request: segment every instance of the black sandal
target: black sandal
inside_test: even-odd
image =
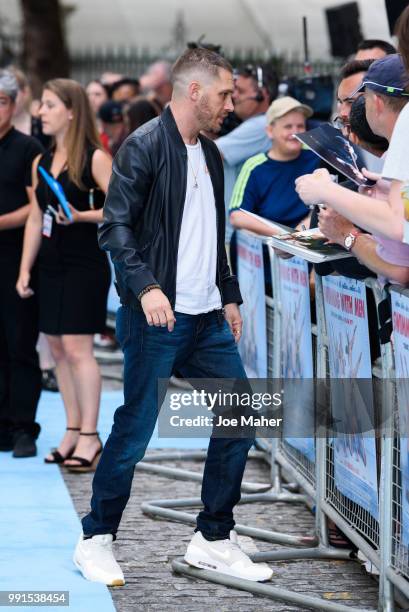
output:
[[[52,450],[50,453],[53,458],[53,460],[48,459],[44,457],[44,462],[48,464],[61,464],[67,459],[71,457],[75,449],[75,445],[70,451],[67,456],[63,456],[57,449]],[[80,432],[80,428],[68,427],[67,426],[66,431],[76,431]]]
[[[88,433],[80,432],[80,435],[87,436],[97,436],[101,446],[92,459],[93,460],[89,460],[79,456],[73,455],[68,459],[78,461],[78,465],[63,465],[67,470],[71,472],[82,473],[91,472],[95,471],[103,449],[103,445],[99,437],[99,433],[97,432]]]

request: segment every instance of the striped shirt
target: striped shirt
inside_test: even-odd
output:
[[[270,159],[264,152],[248,159],[243,166],[235,185],[229,207],[229,213],[241,209],[252,212],[270,220],[294,227],[308,214],[309,210],[302,202],[295,190],[295,179],[305,174],[311,173],[318,167],[320,160],[312,151],[302,150],[298,158],[290,161],[278,161]]]

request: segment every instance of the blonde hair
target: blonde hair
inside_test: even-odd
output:
[[[93,113],[90,106],[85,90],[78,82],[70,79],[58,78],[46,82],[43,89],[54,93],[72,113],[73,117],[70,122],[66,137],[67,159],[67,169],[70,180],[80,189],[86,189],[81,180],[86,162],[86,158],[87,148],[91,146],[97,149],[102,149],[102,147]]]

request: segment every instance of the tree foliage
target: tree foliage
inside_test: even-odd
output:
[[[63,10],[58,0],[20,0],[22,11],[23,45],[23,54],[22,59],[24,68],[27,73],[35,96],[39,96],[44,82],[52,78],[69,76],[70,68],[69,56],[66,44],[63,23]]]

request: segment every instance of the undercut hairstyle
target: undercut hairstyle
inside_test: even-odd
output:
[[[383,50],[386,55],[395,54],[396,50],[394,46],[388,42],[380,39],[367,39],[362,41],[358,44],[357,51],[366,50],[375,48],[379,48]]]
[[[408,73],[409,71],[409,6],[404,9],[397,22],[395,32],[398,39],[398,45],[399,51],[402,56],[403,62]],[[406,91],[409,91],[409,87],[406,87]]]
[[[174,90],[181,91],[187,85],[189,78],[201,74],[214,79],[219,76],[219,70],[222,69],[232,73],[233,71],[231,64],[223,57],[214,51],[204,48],[187,49],[176,61],[172,68],[171,79]]]
[[[399,97],[387,95],[374,91],[374,93],[381,98],[389,109],[395,113],[399,114],[404,107],[409,102],[409,97]]]
[[[354,75],[362,72],[366,73],[371,65],[375,60],[373,59],[368,59],[366,60],[352,60],[344,65],[341,69],[340,80],[343,80],[350,77]]]

